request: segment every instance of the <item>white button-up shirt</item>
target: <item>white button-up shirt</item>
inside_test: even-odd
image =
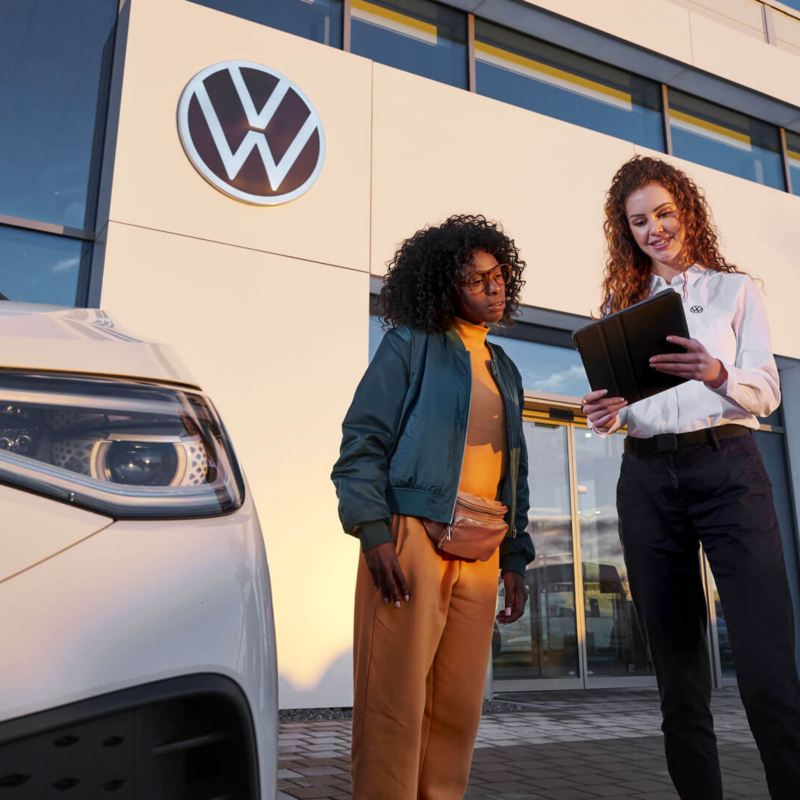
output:
[[[738,273],[724,273],[694,265],[668,283],[660,276],[652,275],[650,295],[669,287],[681,295],[690,336],[703,344],[710,354],[722,362],[728,373],[727,380],[716,389],[710,389],[702,381],[692,380],[626,407],[620,410],[618,427],[627,423],[629,436],[648,437],[663,433],[679,433],[731,423],[756,429],[760,426],[756,417],[767,417],[780,403],[779,377],[772,351],[767,318],[759,288],[749,276]]]

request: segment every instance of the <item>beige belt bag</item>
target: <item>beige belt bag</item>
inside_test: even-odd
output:
[[[508,509],[503,503],[460,491],[457,498],[453,521],[451,525],[444,523],[423,519],[422,522],[429,537],[438,549],[452,556],[466,560],[477,560],[486,561],[493,555],[507,533],[508,527],[504,519]]]

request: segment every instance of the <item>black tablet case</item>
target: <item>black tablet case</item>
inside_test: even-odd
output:
[[[655,355],[674,352],[685,353],[685,348],[666,341],[666,336],[675,335],[690,338],[680,295],[672,289],[665,289],[654,296],[588,325],[572,334],[581,356],[592,390],[608,389],[608,397],[616,396],[623,397],[630,404],[685,382],[687,379],[659,372],[649,365],[649,358]]]

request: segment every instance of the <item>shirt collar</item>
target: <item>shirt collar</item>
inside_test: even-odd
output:
[[[699,277],[707,271],[707,268],[694,264],[687,268],[684,272],[679,274],[669,283],[662,277],[654,273],[651,276],[651,291],[657,289],[682,286],[686,282],[690,287],[697,281]]]

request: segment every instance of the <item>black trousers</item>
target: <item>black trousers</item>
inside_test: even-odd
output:
[[[711,678],[706,636],[707,613],[700,572],[699,543],[703,545],[717,583],[734,658],[740,694],[764,765],[771,797],[780,800],[800,799],[800,683],[795,662],[793,612],[770,484],[754,437],[746,435],[666,453],[648,454],[625,452],[617,492],[620,533],[634,604],[650,648],[659,686],[668,769],[681,800],[722,800],[722,784],[710,705]]]

